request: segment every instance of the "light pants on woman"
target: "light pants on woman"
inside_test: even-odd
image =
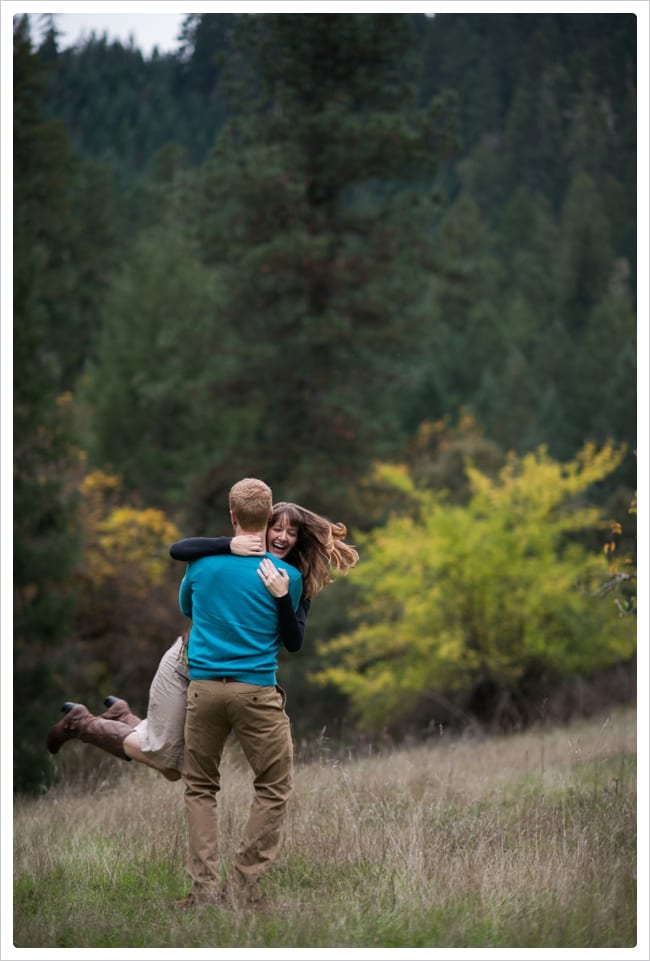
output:
[[[185,660],[184,637],[178,637],[174,643],[163,655],[150,687],[147,715],[136,727],[142,752],[159,766],[180,771],[182,767],[184,745],[183,741],[188,681],[188,670]]]
[[[293,752],[289,718],[285,712],[286,693],[276,686],[258,686],[223,678],[191,681],[188,690],[185,729],[185,758],[182,774],[185,785],[185,800],[189,831],[188,872],[192,881],[191,893],[196,901],[217,901],[221,895],[221,883],[216,795],[220,788],[220,763],[225,742],[231,732],[235,734],[254,773],[254,793],[249,817],[229,881],[229,887],[234,896],[254,901],[260,896],[257,882],[268,871],[278,854],[282,824],[293,783]]]

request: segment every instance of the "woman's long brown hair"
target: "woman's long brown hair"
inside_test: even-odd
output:
[[[273,506],[270,527],[281,517],[286,517],[289,525],[297,529],[297,539],[296,544],[286,559],[301,571],[303,579],[303,593],[305,597],[311,599],[333,581],[332,572],[346,574],[359,561],[359,555],[355,548],[343,541],[347,534],[347,527],[341,523],[332,523],[327,519],[297,504],[289,502],[279,502]]]

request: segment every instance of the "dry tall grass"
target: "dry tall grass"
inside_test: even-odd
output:
[[[337,758],[323,743],[312,760],[297,760],[295,785],[280,859],[265,883],[273,906],[264,912],[213,908],[181,915],[170,910],[169,901],[186,893],[185,861],[186,839],[182,785],[167,782],[148,769],[105,757],[96,769],[97,751],[80,744],[67,745],[60,754],[61,783],[40,799],[15,802],[15,944],[19,947],[622,947],[634,945],[636,925],[636,743],[635,712],[624,710],[588,723],[485,740],[439,739],[411,748]],[[251,791],[249,771],[235,746],[224,761],[219,820],[225,864],[233,854],[247,813]]]

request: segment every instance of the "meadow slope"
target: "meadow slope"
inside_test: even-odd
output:
[[[409,748],[355,751],[340,755],[326,741],[298,750],[295,784],[281,856],[265,883],[272,904],[265,911],[212,908],[178,914],[168,904],[188,891],[185,873],[186,834],[182,785],[168,782],[146,767],[121,762],[78,743],[67,744],[56,758],[61,781],[40,798],[17,798],[14,813],[14,943],[16,947],[309,947],[632,947],[636,939],[636,713],[624,708],[587,722],[493,738],[449,738],[443,735]],[[250,802],[250,774],[236,744],[225,756],[219,809],[224,866],[236,847]]]

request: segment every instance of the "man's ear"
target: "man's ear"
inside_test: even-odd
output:
[[[229,511],[231,522],[233,528],[237,526],[237,520],[236,516],[232,510]]]

